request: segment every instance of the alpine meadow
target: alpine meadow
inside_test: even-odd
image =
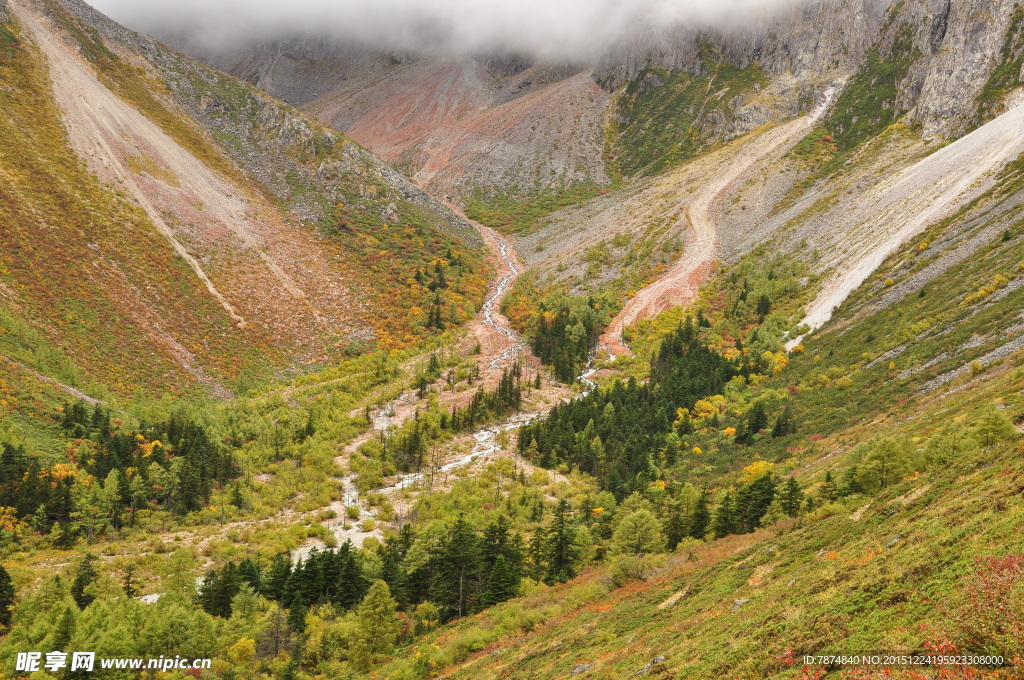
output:
[[[295,0],[0,0],[0,680],[118,679],[291,680],[511,680],[656,678],[660,680],[975,680],[1024,678],[1024,3],[1019,0],[645,0],[621,4],[567,0]]]

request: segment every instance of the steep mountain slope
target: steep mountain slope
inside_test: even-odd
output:
[[[1024,656],[1024,315],[1024,11],[1000,0],[821,0],[797,5],[758,28],[667,32],[623,46],[611,64],[561,71],[514,60],[404,58],[316,45],[263,46],[236,69],[375,144],[388,159],[454,204],[502,186],[490,217],[544,186],[544,208],[508,210],[507,235],[468,222],[343,136],[251,87],[119,27],[75,0],[0,0],[14,15],[0,26],[0,136],[15,142],[0,149],[0,504],[0,552],[18,589],[12,629],[1,628],[0,661],[8,672],[20,651],[87,644],[104,654],[212,656],[212,680],[343,677],[590,678],[1020,678],[1022,669],[801,667],[803,654],[930,653]],[[218,395],[313,358],[330,365],[244,398],[208,404],[177,400],[107,412],[77,403],[55,419],[54,406],[93,379],[121,392],[202,386]],[[551,187],[595,177],[568,162],[586,157],[608,163],[607,188],[588,187],[589,200],[549,213]],[[507,314],[565,385],[557,385],[497,308],[526,265]],[[603,325],[612,361],[593,347]],[[443,333],[473,316],[469,333]],[[0,604],[15,601],[0,579]]]
[[[473,227],[356,145],[247,86],[197,64],[109,21],[82,3],[10,2],[3,70],[10,144],[0,165],[6,176],[2,238],[6,256],[3,294],[11,328],[35,328],[76,367],[76,384],[104,383],[118,393],[200,385],[216,394],[286,367],[324,360],[328,355],[409,328],[408,310],[432,294],[395,296],[371,270],[383,254],[313,228],[316,220],[334,220],[337,203],[358,217],[355,235],[387,224],[382,233],[413,230],[425,249],[400,255],[404,266],[426,268],[433,257],[464,250],[465,289],[452,313],[467,319],[483,294],[481,239]],[[404,308],[375,304],[384,293]]]
[[[755,62],[774,79],[791,73],[799,86],[814,74],[852,74],[873,58],[888,59],[901,52],[910,58],[909,68],[897,74],[892,85],[894,96],[867,114],[872,118],[884,113],[886,109],[909,112],[926,136],[943,135],[958,136],[977,124],[978,109],[975,100],[1004,58],[1003,49],[1008,31],[1012,33],[1017,3],[1012,0],[950,2],[946,0],[817,0],[798,4],[790,11],[777,13],[728,30],[667,30],[630,40],[609,53],[597,70],[597,78],[614,88],[635,79],[645,70],[653,67],[701,73],[705,71],[700,43],[711,42],[728,62],[742,68]],[[794,112],[808,104],[796,96]]]
[[[697,543],[684,541],[670,557],[631,567],[627,557],[588,571],[563,586],[537,587],[518,599],[450,625],[403,650],[381,669],[382,674],[444,675],[471,678],[578,675],[586,677],[824,677],[826,671],[849,678],[1017,678],[1020,668],[984,669],[932,663],[913,667],[896,663],[803,662],[803,656],[897,652],[1020,655],[1021,516],[1024,511],[1020,432],[1024,429],[1024,291],[1023,169],[1020,158],[994,173],[973,200],[898,249],[798,351],[775,376],[727,386],[723,408],[686,438],[700,446],[674,465],[692,475],[707,467],[718,449],[732,446],[728,427],[736,408],[766,402],[790,415],[798,430],[786,436],[765,432],[730,459],[730,469],[708,493],[721,499],[758,470],[773,469],[805,490],[808,509],[795,520],[775,516],[754,532]],[[662,527],[673,525],[672,504],[672,479],[667,461],[660,470],[667,475],[633,498],[631,508],[663,503]],[[879,460],[872,452],[888,443],[905,452],[890,481],[860,488]],[[695,312],[723,314],[721,290],[739,271],[727,269],[700,297]],[[576,518],[596,532],[601,517],[582,502]],[[726,515],[727,499],[716,505],[715,519]],[[684,314],[664,319],[671,327]]]
[[[170,37],[166,40],[210,63],[242,77],[318,117],[410,175],[417,184],[438,195],[464,198],[476,188],[521,195],[552,186],[561,187],[587,181],[605,185],[608,181],[602,161],[603,142],[602,114],[608,98],[591,80],[585,68],[571,65],[534,64],[521,58],[398,57],[312,39],[251,47],[216,55],[181,38]]]

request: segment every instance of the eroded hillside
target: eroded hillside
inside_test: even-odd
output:
[[[94,381],[127,392],[199,386],[223,397],[235,387],[289,367],[319,362],[350,348],[395,342],[429,329],[426,316],[409,311],[437,297],[425,289],[399,294],[374,271],[382,257],[366,239],[387,244],[389,231],[420,248],[399,254],[404,263],[395,274],[429,268],[433,259],[458,250],[464,259],[448,275],[464,289],[448,311],[454,320],[467,320],[484,294],[482,242],[475,229],[352,142],[249,87],[181,57],[73,2],[11,2],[3,68],[9,139],[3,166],[9,178],[4,202],[5,296],[11,342],[31,328],[78,370],[68,379],[82,387]],[[21,360],[16,345],[4,352]]]

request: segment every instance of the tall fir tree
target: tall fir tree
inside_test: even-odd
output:
[[[717,508],[712,523],[712,530],[717,538],[721,538],[727,536],[736,532],[735,510],[732,492],[728,491]]]
[[[782,495],[782,506],[784,510],[790,517],[794,517],[798,515],[803,507],[804,499],[804,495],[794,477],[790,477],[787,482],[785,489]]]
[[[711,517],[708,505],[708,500],[706,491],[702,491],[696,503],[690,519],[689,536],[699,540],[703,540],[708,531],[711,521]]]
[[[77,570],[76,575],[72,583],[70,591],[73,598],[80,609],[84,609],[95,600],[95,596],[90,587],[99,577],[96,567],[97,557],[91,553],[87,553],[84,557]]]
[[[547,571],[545,581],[549,584],[567,581],[575,576],[578,558],[578,551],[575,544],[575,529],[570,516],[570,507],[567,501],[563,499],[559,503],[553,515],[552,521],[547,533],[548,548],[547,553]]]
[[[508,564],[504,555],[498,555],[489,576],[487,587],[483,597],[483,604],[488,607],[503,602],[516,596],[519,584],[519,576],[518,571]]]
[[[441,608],[443,621],[463,617],[473,612],[480,593],[482,569],[482,563],[479,540],[472,526],[464,517],[458,517],[450,527],[447,538],[442,548],[432,591],[432,600]]]
[[[0,564],[0,627],[6,628],[10,626],[12,619],[16,593],[12,580],[8,572]]]

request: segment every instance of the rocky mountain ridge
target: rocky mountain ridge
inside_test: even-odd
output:
[[[904,58],[910,63],[896,84],[897,97],[888,104],[929,136],[956,138],[1005,108],[997,101],[981,114],[976,102],[999,63],[1017,3],[1012,0],[813,0],[780,12],[755,28],[741,24],[730,29],[698,26],[652,29],[611,47],[605,57],[592,65],[545,65],[515,55],[451,58],[426,55],[391,55],[316,39],[296,38],[239,48],[231,54],[211,55],[180,41],[178,46],[259,85],[314,114],[333,127],[351,132],[356,139],[414,178],[417,183],[440,193],[466,195],[477,188],[498,192],[502,186],[543,188],[587,181],[608,182],[602,162],[616,151],[601,121],[622,116],[617,95],[629,86],[647,90],[667,87],[661,77],[651,79],[651,69],[710,77],[708,97],[720,64],[759,69],[768,81],[738,96],[734,92],[720,114],[699,117],[689,125],[712,145],[740,136],[764,124],[789,119],[820,105],[825,92],[871,65],[872,60]],[[589,72],[609,97],[585,92],[556,113],[540,118],[508,109],[511,100],[532,94],[553,104],[567,97],[561,83]],[[587,122],[571,129],[572,151],[552,150],[552,140],[579,115]],[[494,111],[479,124],[457,125],[454,121],[471,110]],[[406,100],[417,104],[396,118],[394,112]],[[449,118],[436,119],[438,108],[451,107]]]

